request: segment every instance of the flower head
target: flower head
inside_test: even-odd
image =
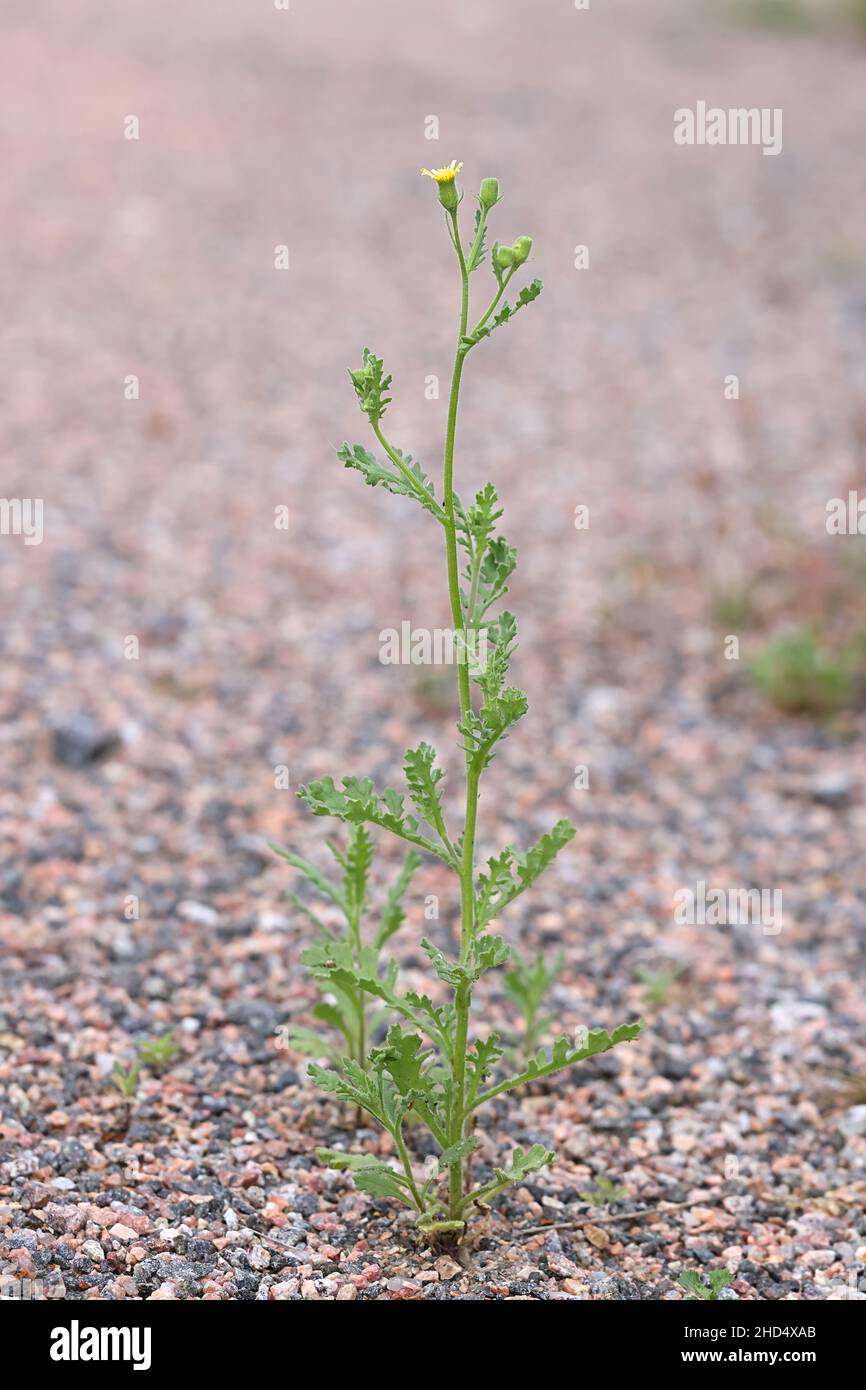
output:
[[[422,167],[421,176],[427,176],[435,180],[440,185],[453,182],[463,166],[463,163],[453,160],[450,165],[443,168],[432,170]]]

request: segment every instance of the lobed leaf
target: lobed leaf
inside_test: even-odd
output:
[[[480,928],[491,920],[509,903],[531,886],[564,846],[571,840],[576,832],[574,826],[566,819],[561,819],[532,847],[523,854],[510,846],[487,861],[488,872],[479,874],[477,881],[476,922]]]
[[[449,1167],[467,1157],[473,1152],[477,1145],[477,1137],[473,1136],[455,1143],[443,1151],[438,1160],[438,1173],[444,1173]]]
[[[381,486],[392,494],[412,497],[441,521],[443,514],[442,509],[435,497],[434,486],[418,463],[408,454],[404,454],[397,448],[391,450],[397,468],[393,469],[384,466],[361,444],[350,445],[345,442],[337,452],[337,456],[347,468],[352,468],[360,472],[369,486],[374,487]]]
[[[404,796],[389,787],[379,795],[374,791],[372,779],[348,777],[342,779],[342,789],[336,788],[333,778],[329,776],[299,788],[297,796],[308,805],[316,816],[330,815],[349,823],[371,823],[383,827],[450,864],[452,861],[446,850],[422,834],[418,820],[404,812]]]
[[[384,374],[383,361],[375,356],[366,346],[362,354],[362,365],[360,369],[348,371],[362,412],[366,414],[372,423],[379,423],[392,398],[386,394],[391,385],[392,377]]]
[[[507,322],[521,309],[537,298],[541,293],[543,286],[541,281],[536,278],[529,285],[522,288],[519,293],[513,307],[507,301],[490,321],[480,328],[462,338],[461,343],[462,350],[467,351],[483,339],[489,336],[494,330]]]

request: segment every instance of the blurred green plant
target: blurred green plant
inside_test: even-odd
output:
[[[141,1064],[137,1061],[125,1067],[117,1060],[109,1079],[109,1084],[113,1085],[127,1102],[133,1099],[137,1091],[140,1079]]]
[[[662,1008],[669,1002],[672,992],[683,972],[681,966],[654,968],[648,967],[639,967],[637,971],[638,977],[646,987],[644,995],[645,1008],[656,1010]]]
[[[802,0],[745,0],[745,9],[752,22],[760,27],[777,30],[797,31],[809,27],[810,17]]]
[[[834,650],[820,642],[813,627],[805,626],[771,641],[751,662],[752,674],[759,687],[775,706],[787,713],[825,717],[850,704],[854,699],[858,648],[853,644],[842,650]]]
[[[165,1071],[179,1055],[179,1048],[170,1034],[162,1034],[156,1037],[143,1040],[138,1045],[138,1057],[141,1064],[158,1075]]]
[[[561,949],[549,966],[545,961],[543,953],[539,950],[533,961],[523,957],[513,946],[510,957],[511,967],[503,978],[503,989],[506,995],[517,1008],[524,1023],[521,1051],[525,1061],[529,1061],[537,1050],[541,1038],[554,1019],[554,1015],[540,1013],[541,1006],[549,990],[561,973],[564,962],[564,953]]]
[[[757,619],[757,610],[751,586],[743,584],[717,593],[713,596],[712,607],[714,619],[718,625],[728,631],[735,633],[752,625]]]
[[[612,1180],[604,1176],[598,1176],[595,1180],[595,1190],[580,1191],[579,1196],[593,1207],[611,1207],[627,1196],[628,1190],[624,1185],[618,1185]]]
[[[683,1289],[690,1295],[686,1301],[713,1301],[718,1300],[722,1290],[731,1283],[731,1274],[725,1269],[710,1271],[706,1282],[698,1271],[685,1271],[679,1275],[678,1282]]]

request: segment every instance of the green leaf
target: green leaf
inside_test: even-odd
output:
[[[348,1170],[354,1172],[362,1168],[377,1167],[389,1167],[374,1155],[366,1153],[350,1153],[339,1150],[332,1150],[322,1147],[317,1147],[315,1152],[318,1159],[328,1167],[338,1171]]]
[[[548,967],[541,951],[537,952],[533,963],[521,956],[516,950],[512,949],[513,968],[505,975],[503,982],[504,991],[526,1019],[533,1019],[547,992],[561,972],[564,962],[564,953],[561,949],[554,962]]]
[[[444,1173],[449,1167],[467,1157],[473,1152],[477,1145],[477,1137],[473,1136],[456,1143],[443,1151],[438,1160],[438,1173]]]
[[[287,889],[286,896],[298,909],[304,915],[311,921],[322,936],[334,935],[333,929],[326,924],[304,901],[298,894]]]
[[[481,265],[485,258],[485,248],[487,232],[486,223],[479,239],[478,234],[483,215],[481,206],[476,209],[472,244],[473,250],[467,262],[467,272],[471,273]]]
[[[480,1085],[490,1073],[496,1062],[502,1058],[503,1052],[499,1045],[500,1039],[498,1034],[493,1032],[485,1039],[476,1039],[472,1049],[467,1055],[467,1064],[472,1077],[472,1096],[476,1094]]]
[[[456,961],[449,960],[427,937],[421,939],[420,945],[431,961],[439,978],[455,989],[465,985],[471,981],[473,975]]]
[[[729,1271],[722,1269],[709,1272],[709,1287],[703,1280],[700,1274],[695,1271],[683,1271],[678,1278],[678,1284],[691,1295],[687,1301],[712,1301],[717,1300],[722,1289],[726,1287],[731,1281],[731,1275]]]
[[[286,1030],[285,1037],[288,1048],[305,1056],[313,1058],[326,1058],[332,1061],[338,1060],[337,1055],[333,1047],[312,1029],[296,1024],[289,1024]]]
[[[516,1147],[511,1157],[510,1165],[505,1169],[498,1168],[494,1170],[498,1181],[510,1184],[521,1182],[532,1173],[552,1164],[555,1160],[555,1154],[539,1143],[535,1143],[525,1152],[520,1146]]]
[[[414,1011],[413,1022],[436,1041],[445,1057],[450,1057],[453,1047],[454,1023],[455,1016],[453,1003],[436,1006],[428,996],[409,991],[403,997],[403,1003]]]
[[[350,1049],[354,1043],[351,1030],[342,1011],[336,1005],[325,1002],[318,1002],[311,1011],[314,1017],[328,1024],[342,1035]]]
[[[368,872],[373,860],[373,847],[372,840],[362,824],[351,825],[349,833],[350,840],[346,859],[343,889],[347,905],[352,915],[360,917],[365,903]]]
[[[502,508],[498,507],[498,495],[494,485],[490,481],[476,494],[474,502],[467,510],[456,510],[456,519],[458,535],[462,545],[471,553],[478,551],[483,554],[497,522],[502,515]]]
[[[412,497],[441,521],[445,514],[435,497],[434,486],[421,467],[412,457],[395,448],[391,449],[395,469],[385,467],[361,444],[350,445],[346,441],[337,452],[337,456],[345,467],[358,470],[371,487],[381,486],[392,494]]]
[[[526,1152],[520,1147],[515,1148],[509,1165],[504,1168],[495,1168],[493,1177],[489,1182],[474,1190],[466,1199],[467,1203],[484,1204],[510,1185],[521,1183],[531,1174],[554,1162],[556,1155],[541,1144],[533,1144]]]
[[[471,951],[471,965],[475,980],[489,969],[500,967],[508,961],[510,953],[510,947],[502,938],[494,935],[481,934],[473,940]]]
[[[342,790],[335,786],[331,776],[298,788],[298,797],[308,805],[316,816],[330,815],[349,823],[369,823],[379,825],[449,864],[453,862],[445,849],[422,834],[418,820],[404,812],[402,795],[388,787],[380,796],[375,793],[371,778],[343,777]]]
[[[404,1033],[396,1022],[389,1029],[385,1045],[370,1052],[370,1058],[374,1066],[390,1075],[400,1095],[409,1098],[429,1092],[430,1084],[423,1074],[423,1068],[429,1054],[420,1053],[422,1042],[420,1035]]]
[[[386,902],[374,941],[376,948],[380,949],[399,929],[404,919],[402,900],[415,872],[422,862],[421,857],[414,850],[410,850],[407,854],[401,871],[394,885],[388,890]]]
[[[448,842],[442,814],[441,795],[437,787],[444,775],[441,769],[435,766],[436,752],[428,743],[422,741],[416,749],[408,749],[405,754],[404,770],[411,800],[419,813],[439,834],[443,841]]]
[[[313,942],[303,951],[301,957],[303,963],[317,979],[330,987],[332,981],[339,987],[357,988],[366,977],[376,980],[377,953],[372,946],[363,947],[357,954],[348,939],[328,938]]]
[[[410,1207],[415,1206],[408,1195],[408,1185],[406,1179],[397,1173],[387,1164],[371,1155],[365,1154],[352,1154],[321,1148],[315,1150],[318,1158],[330,1168],[340,1171],[347,1170],[353,1174],[356,1188],[378,1198],[391,1197]]]
[[[496,536],[489,543],[480,567],[479,604],[481,615],[496,601],[507,593],[507,582],[516,567],[517,561],[517,550],[502,536]]]
[[[394,1171],[383,1166],[375,1168],[365,1167],[355,1173],[355,1186],[369,1195],[379,1198],[394,1198],[406,1206],[414,1209],[414,1202],[402,1187],[398,1178]]]
[[[481,328],[472,333],[465,336],[461,341],[461,346],[465,351],[474,346],[483,339],[489,336],[494,330],[507,322],[521,309],[537,298],[541,293],[543,286],[541,281],[536,278],[529,285],[522,288],[519,293],[513,307],[506,302],[490,321]]]
[[[346,902],[344,896],[339,890],[319,869],[316,865],[291,851],[271,843],[270,848],[278,855],[291,865],[301,871],[308,880],[345,913],[346,909]]]
[[[394,1133],[406,1109],[405,1104],[396,1104],[393,1088],[387,1089],[379,1084],[379,1078],[365,1072],[359,1064],[350,1058],[342,1058],[340,1072],[323,1068],[314,1064],[309,1067],[308,1073],[322,1090],[349,1104],[357,1106],[371,1114],[390,1133]]]
[[[700,1298],[705,1298],[707,1293],[698,1274],[694,1271],[684,1271],[679,1276],[678,1281],[684,1289]]]
[[[476,920],[479,929],[493,919],[502,909],[533,884],[558,853],[573,837],[576,832],[574,826],[567,819],[561,819],[532,847],[523,854],[510,846],[487,861],[488,872],[479,874],[477,881]]]
[[[391,399],[387,394],[392,382],[392,376],[384,374],[382,359],[378,359],[366,346],[362,355],[362,365],[360,369],[348,371],[362,412],[366,414],[372,423],[379,423]]]
[[[620,1043],[635,1040],[642,1032],[643,1024],[640,1020],[633,1023],[620,1025],[611,1033],[603,1029],[594,1029],[585,1033],[578,1046],[573,1046],[565,1033],[557,1037],[550,1052],[541,1048],[529,1062],[525,1070],[499,1083],[478,1097],[473,1106],[483,1103],[518,1086],[549,1075],[611,1049]]]

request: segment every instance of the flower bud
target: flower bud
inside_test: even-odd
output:
[[[479,201],[483,209],[490,209],[499,201],[499,189],[498,180],[491,177],[487,177],[482,180],[479,192]]]
[[[512,248],[500,246],[497,244],[494,249],[493,254],[494,265],[500,270],[508,269],[514,262],[514,253]]]
[[[527,236],[521,236],[516,239],[512,246],[513,261],[514,265],[518,266],[524,263],[529,257],[532,247],[532,239]]]
[[[445,182],[439,182],[438,186],[439,198],[441,204],[447,211],[452,212],[456,211],[459,200],[455,182],[453,180]]]

